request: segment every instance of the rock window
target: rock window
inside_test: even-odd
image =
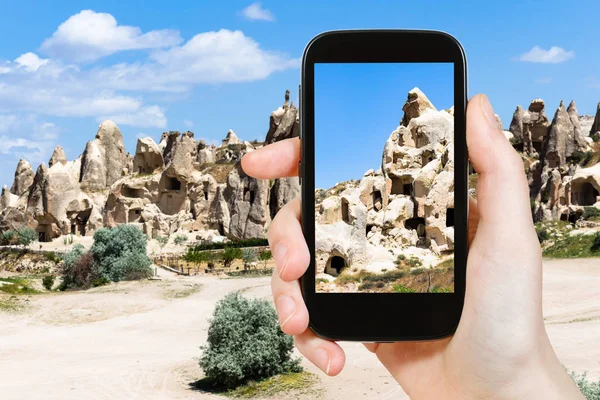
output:
[[[342,219],[345,223],[350,223],[349,216],[349,204],[347,200],[346,199],[342,199],[341,205]]]

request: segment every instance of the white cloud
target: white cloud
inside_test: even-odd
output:
[[[32,114],[23,115],[11,114],[0,114],[0,144],[0,153],[3,157],[3,163],[8,165],[12,168],[16,167],[17,163],[20,158],[26,159],[31,163],[33,167],[42,162],[47,162],[56,144],[61,129],[54,123],[40,120],[36,115]],[[6,183],[11,177],[14,170],[10,169],[0,171],[0,175]]]
[[[262,8],[261,3],[257,2],[251,4],[245,8],[241,11],[241,15],[245,18],[252,21],[258,21],[256,20],[265,21],[274,21],[274,16],[269,10]]]
[[[137,28],[117,25],[116,20],[109,14],[101,14],[90,11],[83,11],[68,19],[42,46],[48,53],[95,56],[124,49],[156,47],[148,54],[136,61],[109,65],[102,64],[80,65],[54,58],[41,58],[33,52],[24,53],[12,62],[0,63],[0,109],[6,114],[27,113],[63,117],[91,117],[98,120],[111,118],[117,123],[146,128],[166,128],[167,120],[162,103],[180,100],[197,85],[206,84],[243,82],[264,79],[278,71],[299,67],[300,60],[278,52],[264,49],[257,42],[240,31],[221,30],[199,33],[183,44],[160,49],[162,44],[179,42],[166,40],[159,30],[143,34]],[[87,20],[90,26],[82,24],[82,20]]]
[[[190,128],[194,126],[194,123],[190,120],[185,119],[183,120],[183,124],[186,128]]]
[[[144,33],[138,27],[122,25],[118,25],[116,19],[109,13],[98,13],[92,10],[84,10],[72,16],[62,23],[50,38],[44,40],[41,49],[46,53],[58,58],[80,62],[89,62],[120,51],[128,50],[151,49],[176,45],[182,41],[178,31],[170,30],[155,30]]]
[[[42,66],[48,63],[49,59],[42,59],[38,57],[35,53],[30,52],[23,54],[14,60],[18,65],[26,69],[27,71],[32,72],[36,71]]]
[[[574,57],[575,55],[574,51],[568,51],[560,47],[554,46],[547,50],[545,50],[538,46],[534,46],[531,50],[517,57],[515,61],[538,63],[561,63],[566,61]]]
[[[100,122],[109,119],[118,124],[130,125],[138,127],[155,128],[167,128],[167,120],[161,108],[157,106],[149,106],[147,107],[142,107],[135,112],[125,113],[120,113],[98,117],[96,121]]]

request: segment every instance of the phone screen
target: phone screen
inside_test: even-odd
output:
[[[454,66],[452,62],[429,63],[314,63],[315,145],[315,222],[316,292],[339,293],[454,293]]]

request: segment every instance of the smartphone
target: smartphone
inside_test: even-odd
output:
[[[300,94],[301,111],[300,128],[302,151],[300,165],[303,231],[311,254],[311,265],[301,279],[302,292],[310,315],[310,327],[318,336],[332,340],[379,342],[434,339],[451,335],[458,325],[464,301],[467,248],[467,158],[465,133],[466,83],[466,60],[463,48],[455,38],[443,32],[398,30],[356,30],[326,32],[315,37],[307,46],[303,55]]]

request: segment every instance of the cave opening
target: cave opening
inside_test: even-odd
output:
[[[372,193],[372,198],[373,208],[377,211],[379,211],[382,207],[383,201],[382,203],[382,198],[381,191],[377,190],[374,189]]]
[[[393,177],[392,180],[391,195],[400,195],[413,196],[413,186],[411,182],[405,178],[397,177]]]
[[[447,208],[446,213],[446,227],[454,227],[454,208]]]
[[[203,187],[204,199],[207,200],[208,200],[209,196],[209,182],[205,182],[203,183]]]
[[[338,276],[347,265],[346,261],[343,256],[335,255],[330,257],[327,261],[325,269],[325,273],[334,276]]]
[[[169,177],[170,178],[167,178],[165,186],[167,190],[170,190],[177,191],[181,190],[181,183],[178,179]]]
[[[573,185],[572,194],[572,205],[589,206],[594,205],[598,200],[599,195],[600,197],[599,191],[589,182],[584,182],[579,185]]]

